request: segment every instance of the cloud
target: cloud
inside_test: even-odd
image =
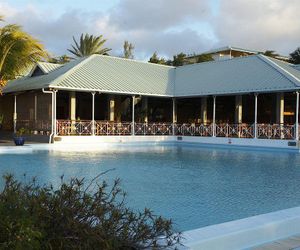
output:
[[[181,24],[187,21],[196,20],[203,20],[211,14],[211,6],[209,5],[209,1],[204,0],[198,1],[200,0],[154,0],[150,1],[132,0],[123,0],[111,11],[110,20],[111,24],[118,26],[122,30],[130,31],[131,30],[145,30],[162,31]]]
[[[219,44],[222,45],[227,44],[262,50],[271,49],[284,54],[288,54],[299,46],[300,46],[300,27],[298,24],[300,20],[299,14],[300,12],[300,0],[263,0],[265,1],[257,0],[246,1],[236,0],[220,0],[219,12],[213,23],[214,28],[219,40]]]
[[[6,2],[6,4],[0,4],[0,13],[5,13],[5,19],[9,22],[22,24],[25,30],[39,39],[45,44],[48,50],[58,55],[66,53],[72,42],[72,35],[78,36],[82,33],[91,33],[97,35],[103,34],[108,40],[106,45],[113,49],[113,55],[122,55],[122,47],[124,40],[128,40],[135,45],[135,54],[138,59],[148,59],[153,52],[157,51],[162,55],[169,57],[182,51],[190,53],[208,48],[207,44],[211,44],[210,39],[203,33],[189,27],[189,23],[200,22],[204,22],[204,16],[209,17],[210,7],[207,0],[200,1],[196,0],[163,0],[144,1],[134,0],[125,0],[121,1],[108,12],[103,13],[97,10],[83,11],[76,9],[63,11],[60,15],[56,16],[53,9],[45,10],[33,5],[27,5],[23,8],[14,8]]]
[[[47,49],[56,54],[63,54],[67,52],[66,49],[69,48],[72,41],[72,36],[80,34],[84,32],[92,32],[94,31],[89,24],[89,22],[83,20],[84,13],[78,10],[71,10],[62,14],[57,17],[52,17],[51,11],[47,12],[48,13],[42,11],[31,5],[26,6],[26,8],[19,10],[14,9],[9,6],[5,5],[0,6],[0,13],[4,13],[6,23],[14,23],[21,24],[26,31],[44,43]]]
[[[112,55],[121,55],[123,42],[127,40],[135,45],[135,55],[137,59],[147,60],[155,50],[162,56],[169,57],[180,52],[190,53],[203,51],[220,46],[230,45],[261,50],[272,49],[284,54],[288,54],[300,45],[300,26],[296,24],[299,22],[300,0],[250,0],[184,0],[154,0],[150,1],[132,0],[117,1],[110,9],[101,9],[101,5],[97,4],[92,7],[79,9],[77,4],[75,9],[67,8],[62,1],[60,10],[48,8],[42,8],[40,4],[29,4],[16,7],[11,0],[2,0],[0,4],[0,13],[4,14],[8,23],[17,23],[22,25],[26,31],[41,40],[49,51],[57,55],[65,54],[72,43],[72,36],[79,37],[81,33],[90,33],[96,35],[103,34],[107,41],[106,46],[112,49]],[[86,3],[82,0],[82,4]]]

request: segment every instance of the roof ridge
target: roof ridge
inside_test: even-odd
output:
[[[94,54],[94,56],[107,57],[113,58],[114,59],[123,60],[135,62],[140,63],[151,65],[162,67],[175,68],[177,67],[174,66],[167,65],[161,64],[159,64],[147,62],[141,61],[134,59],[125,58],[114,56],[110,56],[98,54]]]
[[[256,56],[257,57],[272,67],[289,80],[297,87],[300,87],[300,83],[300,79],[292,74],[282,67],[275,62],[273,61],[268,57],[264,55],[260,54]],[[295,79],[299,84],[295,83]],[[278,61],[280,61],[279,59]],[[289,66],[288,64],[287,66]],[[294,80],[292,80],[293,78]]]
[[[46,62],[42,61],[38,61],[37,64],[48,64],[55,65],[59,66],[60,65],[64,65],[62,64],[56,63]]]
[[[281,60],[275,57],[271,57],[261,54],[262,55],[266,57],[270,60],[278,61],[278,62],[286,64],[289,66],[293,66],[294,64],[291,63],[286,61]]]
[[[76,70],[81,67],[93,58],[96,55],[90,55],[90,56],[82,58],[76,59],[80,61],[79,62],[62,74],[60,75],[56,78],[49,84],[49,88],[55,88],[55,84],[56,86],[60,80],[64,79],[71,74]],[[65,67],[67,65],[66,63]]]

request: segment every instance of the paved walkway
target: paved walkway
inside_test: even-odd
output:
[[[296,236],[291,237],[284,239],[278,240],[273,242],[262,245],[258,247],[251,248],[251,250],[300,250],[300,235],[298,235]]]

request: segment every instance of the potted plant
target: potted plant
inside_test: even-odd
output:
[[[14,137],[14,142],[16,146],[23,146],[25,142],[25,138],[24,135],[27,134],[27,130],[24,128],[20,128],[16,133]]]
[[[0,130],[1,130],[3,125],[4,115],[2,114],[0,114]]]

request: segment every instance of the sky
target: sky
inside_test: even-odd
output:
[[[178,53],[183,52],[187,54],[200,53],[215,48],[226,46],[232,46],[262,51],[269,50],[274,50],[283,55],[287,55],[300,46],[300,0],[167,0],[0,0],[0,15],[3,15],[6,23],[16,23],[23,26],[24,30],[40,40],[53,56],[68,54],[67,49],[71,47],[73,35],[77,39],[83,32],[95,35],[102,35],[107,40],[106,47],[111,48],[111,54],[117,56],[122,55],[124,41],[127,40],[135,46],[134,53],[135,59],[146,60],[155,52],[160,56],[169,58]]]

